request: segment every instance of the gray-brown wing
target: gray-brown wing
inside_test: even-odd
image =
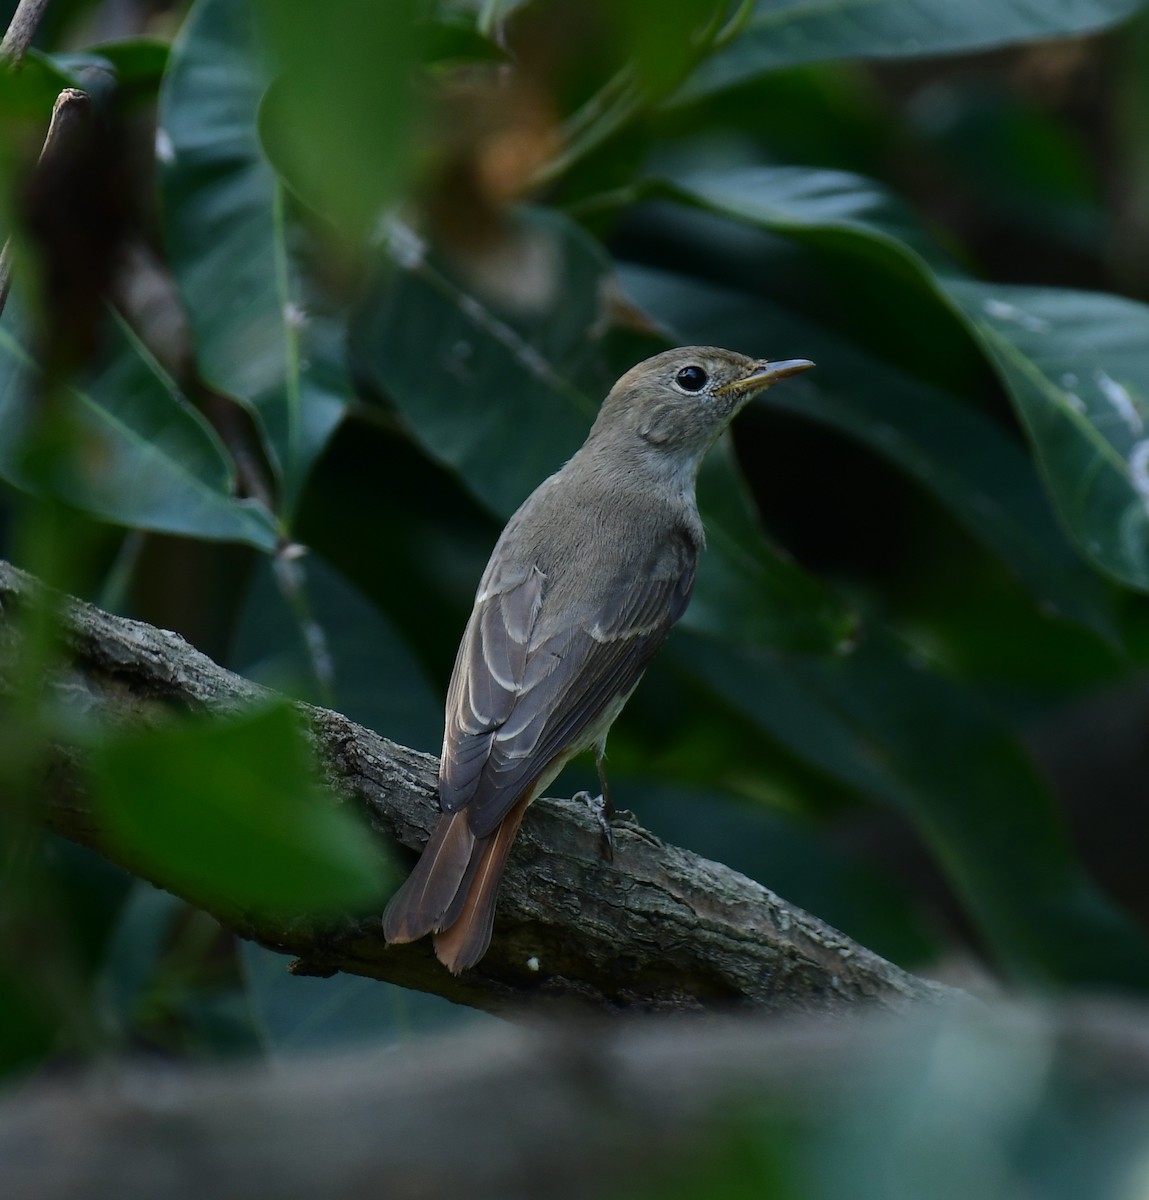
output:
[[[440,803],[447,812],[469,806],[469,821],[474,834],[485,837],[556,758],[593,742],[603,717],[634,688],[648,663],[688,604],[694,581],[696,549],[686,537],[665,547],[656,560],[606,589],[600,608],[570,628],[546,611],[546,580],[537,571],[480,594],[459,651],[447,703],[447,726],[440,776]],[[523,642],[528,617],[531,630]]]

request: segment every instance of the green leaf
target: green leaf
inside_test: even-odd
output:
[[[837,59],[914,57],[986,49],[1010,43],[1086,33],[1126,20],[1142,7],[1141,0],[1060,0],[1055,4],[1034,3],[1030,0],[888,0],[841,0],[837,3],[812,3],[808,0],[758,0],[741,35],[700,67],[679,96],[690,99],[745,82],[766,71],[797,64]]]
[[[932,850],[1002,964],[1017,977],[1033,982],[1105,984],[1142,989],[1149,987],[1149,936],[1102,894],[1077,863],[1049,795],[1015,742],[963,691],[903,660],[901,649],[886,635],[875,635],[847,656],[814,658],[728,645],[691,636],[677,638],[670,652],[729,703],[794,752],[842,782],[906,815]]]
[[[114,73],[117,87],[154,93],[158,87],[168,64],[170,45],[160,40],[144,38],[133,38],[120,41],[97,44],[87,51],[52,55],[51,62],[77,78],[82,70],[95,67]],[[80,80],[76,86],[84,86]]]
[[[714,174],[654,187],[654,191],[832,251],[860,257],[885,272],[907,274],[934,294],[982,349],[999,376],[1025,426],[1060,517],[1086,558],[1127,585],[1149,590],[1149,542],[1146,538],[1149,442],[1143,438],[1149,391],[1149,306],[1118,298],[1063,290],[1009,287],[971,281],[938,250],[902,208],[877,184],[845,173],[795,168],[754,168]]]
[[[282,480],[281,511],[290,517],[308,471],[342,417],[349,393],[339,324],[306,294],[294,257],[301,234],[287,218],[282,190],[260,146],[255,123],[267,80],[250,9],[231,0],[198,0],[175,43],[161,95],[159,137],[165,232],[169,257],[190,319],[199,370],[208,384],[245,404],[257,417]]]
[[[29,982],[26,971],[13,962],[0,962],[0,1077],[27,1072],[41,1060],[49,1058],[60,1042],[57,1016]]]
[[[118,853],[139,875],[160,880],[196,903],[287,915],[316,913],[377,902],[387,881],[385,866],[367,828],[315,785],[297,715],[285,704],[221,722],[190,721],[176,726],[107,740],[93,749],[94,794]]]
[[[52,414],[53,430],[39,429],[38,370],[11,331],[0,329],[0,476],[34,494],[50,495],[96,516],[123,525],[208,539],[240,541],[270,552],[277,544],[277,529],[268,512],[256,502],[234,500],[230,465],[207,422],[179,396],[173,385],[124,323],[114,319],[108,325],[108,364],[91,379],[61,393]],[[63,438],[63,446],[50,452],[47,461],[31,462],[29,439]]]
[[[1074,291],[950,281],[946,289],[961,305],[1006,384],[1038,454],[1043,471],[1067,527],[1087,555],[1116,579],[1149,590],[1149,306],[1114,296]]]
[[[921,269],[921,262],[941,271],[956,271],[951,261],[923,229],[915,214],[882,184],[849,172],[820,168],[762,166],[703,172],[652,183],[652,191],[779,233],[802,237],[829,248],[850,243],[856,250],[874,247],[888,266],[906,262]]]
[[[458,281],[443,263],[424,256],[425,246],[414,251],[411,269],[396,267],[364,305],[352,329],[352,348],[367,374],[392,399],[414,436],[433,458],[457,471],[472,491],[500,517],[508,517],[532,489],[580,447],[611,381],[599,336],[592,332],[600,317],[599,293],[609,268],[600,247],[561,216],[540,210],[527,214],[521,227],[523,252],[536,260],[538,292],[515,310],[469,282]]]
[[[367,5],[358,0],[330,0],[319,6],[311,0],[258,0],[261,24],[277,76],[261,120],[265,141],[278,168],[295,191],[356,243],[398,196],[407,179],[415,152],[415,71],[422,55],[427,28],[421,19],[428,7],[424,0],[391,0]]]
[[[473,284],[456,282],[438,262],[406,250],[411,267],[395,269],[380,292],[369,298],[351,336],[365,373],[390,397],[426,453],[458,471],[470,489],[503,519],[582,444],[602,399],[618,372],[603,336],[602,295],[610,267],[599,246],[563,218],[540,212],[524,216],[523,236],[534,241],[535,262],[544,264],[538,298],[516,310],[491,299]],[[821,650],[835,646],[853,629],[853,616],[831,592],[774,549],[754,525],[728,458],[720,454],[708,463],[699,493],[710,546],[701,563],[695,597],[684,620],[696,627],[724,632],[736,627],[749,639]]]
[[[624,288],[639,305],[686,343],[719,342],[751,354],[810,357],[818,364],[815,374],[764,394],[765,404],[836,428],[883,455],[934,494],[972,534],[1002,559],[1047,613],[1078,622],[1111,641],[1118,641],[1110,592],[1101,579],[1081,562],[1054,520],[1033,464],[1021,447],[990,420],[941,391],[885,363],[831,329],[762,298],[666,272],[628,266],[620,273]]]

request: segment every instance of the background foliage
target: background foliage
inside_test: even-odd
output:
[[[402,743],[436,750],[445,682],[478,575],[502,521],[580,442],[610,381],[638,358],[672,343],[717,343],[758,355],[812,357],[819,369],[769,393],[707,464],[699,492],[710,541],[692,608],[611,736],[614,789],[658,833],[736,866],[906,967],[1047,990],[1083,986],[1149,993],[1146,770],[1149,766],[1149,19],[1134,0],[879,1],[862,7],[686,0],[623,3],[240,0],[106,4],[60,0],[20,71],[0,74],[0,213],[18,252],[15,291],[0,323],[0,469],[6,555],[69,591],[181,632],[225,663],[284,692],[334,706]],[[66,1050],[132,1046],[172,1054],[277,1053],[457,1019],[449,1006],[360,980],[291,980],[265,951],[233,945],[201,915],[34,829],[26,809],[39,749],[64,717],[39,711],[35,682],[53,654],[49,625],[33,636],[3,717],[8,909],[0,974],[0,1056],[19,1069]],[[394,877],[331,812],[319,831],[283,817],[279,842],[266,846],[269,811],[309,813],[291,722],[274,710],[244,727],[180,729],[162,747],[92,730],[103,788],[147,853],[174,858],[226,896],[238,882],[202,827],[132,823],[155,787],[186,789],[187,821],[224,796],[266,870],[243,879],[243,902],[309,902],[379,904]],[[91,144],[73,174],[28,184],[55,91],[69,81],[97,99]],[[584,764],[557,786],[591,784]]]

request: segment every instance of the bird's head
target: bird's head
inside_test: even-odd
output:
[[[806,359],[772,361],[757,359],[716,347],[687,347],[663,352],[635,365],[618,380],[603,405],[592,436],[634,445],[636,439],[647,447],[682,460],[684,466],[697,464],[714,441],[750,399],[779,381],[815,365]]]

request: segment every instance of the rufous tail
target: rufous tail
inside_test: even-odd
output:
[[[445,927],[447,917],[454,919],[466,899],[470,879],[480,863],[479,847],[489,839],[477,840],[470,829],[466,811],[442,815],[410,876],[389,901],[383,917],[383,930],[388,943],[409,942]]]
[[[499,884],[511,846],[516,836],[531,796],[528,792],[506,816],[492,835],[476,842],[475,867],[466,881],[466,891],[456,917],[449,924],[445,922],[434,938],[435,952],[440,961],[455,975],[474,965],[485,955],[491,939]]]

